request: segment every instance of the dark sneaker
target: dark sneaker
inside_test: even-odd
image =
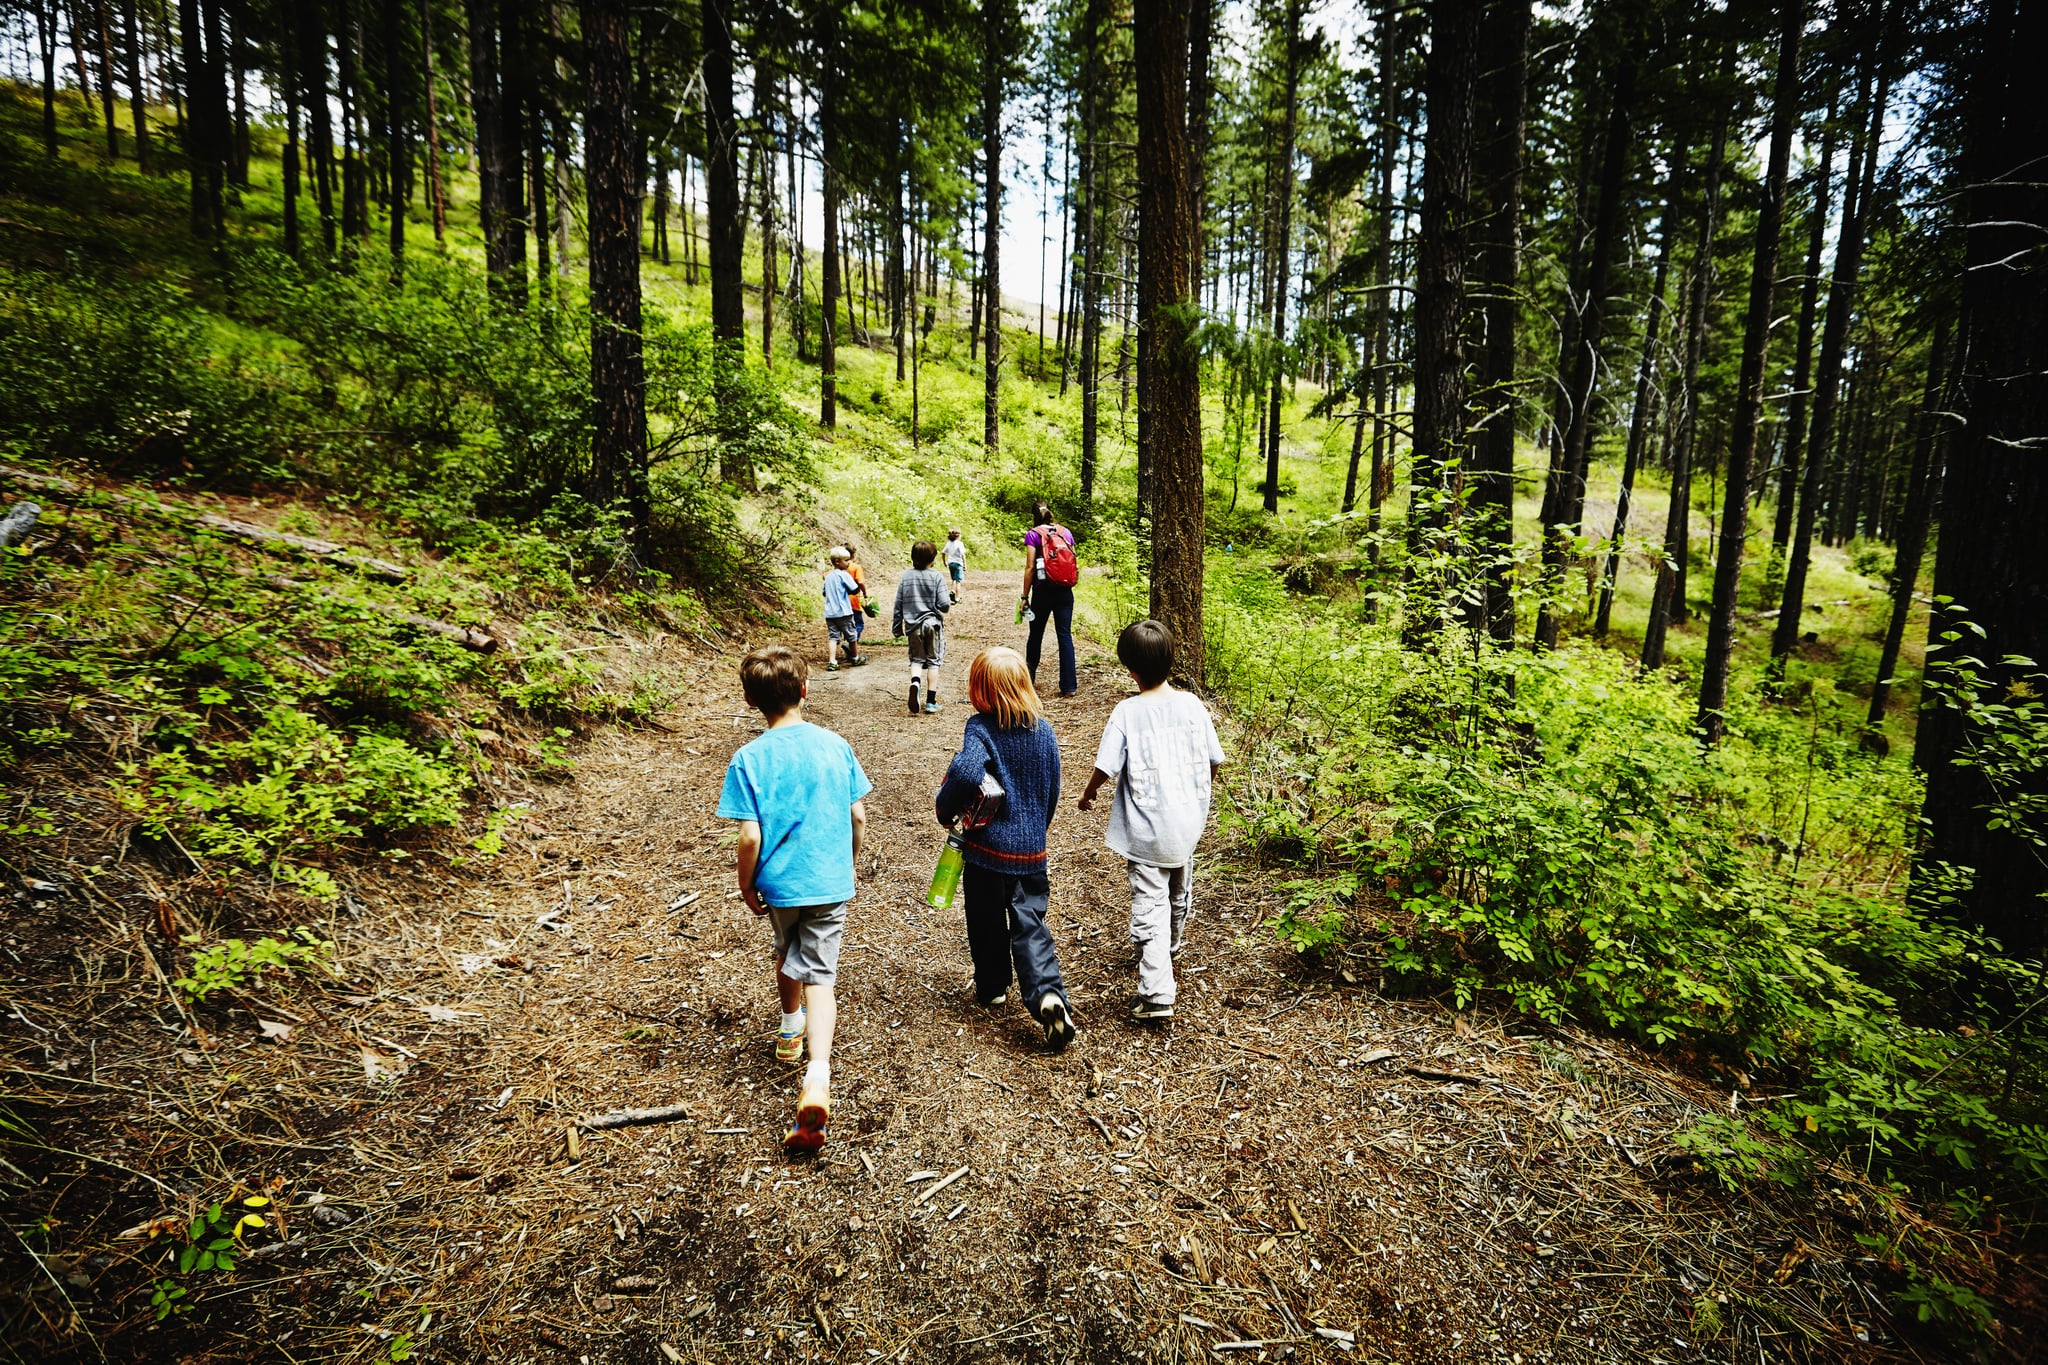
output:
[[[847,661],[847,666],[852,667],[865,666],[869,661],[870,656],[866,654],[862,654],[851,658]]]
[[[1008,999],[1007,992],[985,999],[977,997],[977,1003],[986,1008],[996,1008],[1006,1005]]]
[[[909,688],[908,698],[909,714],[916,715],[920,708],[920,694],[921,690],[918,684],[912,683]]]
[[[1074,1039],[1075,1031],[1070,1012],[1065,1001],[1056,993],[1048,992],[1041,1001],[1039,1016],[1045,1030],[1046,1040],[1049,1051],[1056,1053],[1063,1051]]]
[[[1169,1020],[1174,1017],[1175,1011],[1173,1004],[1151,1001],[1141,997],[1134,997],[1130,1016],[1136,1021],[1147,1022]]]

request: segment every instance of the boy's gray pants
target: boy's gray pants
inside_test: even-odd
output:
[[[1139,952],[1138,995],[1149,1002],[1171,1005],[1176,1001],[1177,991],[1171,956],[1180,949],[1191,910],[1193,860],[1177,868],[1162,868],[1127,860],[1132,899],[1130,935]]]

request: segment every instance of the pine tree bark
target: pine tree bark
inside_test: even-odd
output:
[[[1684,162],[1689,150],[1684,133],[1674,138],[1663,213],[1660,219],[1658,254],[1638,365],[1638,373],[1613,526],[1601,573],[1593,636],[1603,640],[1610,630],[1612,606],[1620,567],[1622,547],[1632,509],[1634,483],[1645,455],[1658,403],[1658,392],[1655,382],[1657,349],[1660,343],[1679,208],[1678,197]]]
[[[984,347],[984,447],[991,456],[998,452],[1000,441],[999,425],[1002,297],[1000,283],[1001,177],[1004,43],[1003,0],[982,0],[983,41],[982,103],[985,216],[983,263],[984,316],[986,331]]]
[[[115,81],[109,19],[105,0],[94,0],[93,20],[99,61],[100,89],[103,122],[106,138],[107,158],[110,163],[119,159]]]
[[[1516,429],[1514,391],[1516,368],[1522,187],[1527,120],[1527,64],[1534,15],[1531,0],[1499,0],[1486,25],[1487,136],[1483,172],[1488,203],[1482,257],[1485,333],[1481,391],[1476,399],[1478,430],[1474,450],[1473,532],[1480,542],[1486,584],[1479,602],[1479,619],[1491,638],[1505,645],[1514,641],[1515,616],[1512,592],[1513,503]],[[1347,478],[1346,511],[1357,462],[1355,447],[1351,477]]]
[[[440,165],[439,123],[436,84],[435,50],[432,23],[432,0],[419,0],[422,42],[422,88],[427,155],[426,166],[426,187],[430,202],[435,239],[438,245],[445,240],[446,224],[445,188]]]
[[[124,0],[123,15],[126,67],[138,170],[144,174],[153,173],[153,157],[147,112],[147,96],[142,77],[142,46],[137,10],[138,0]]]
[[[1775,598],[1793,528],[1802,474],[1815,337],[1832,175],[1838,137],[1835,97],[1831,91],[1809,211],[1807,250],[1801,284],[1801,302],[1795,342],[1792,389],[1784,424],[1784,445],[1774,517],[1771,572],[1766,584],[1766,598]]]
[[[298,8],[299,78],[308,116],[307,153],[309,186],[315,199],[322,232],[323,260],[333,260],[337,246],[337,225],[334,210],[332,117],[329,96],[326,20],[322,0],[307,0]]]
[[[774,97],[776,82],[770,65],[757,50],[754,57],[756,80],[753,103],[762,141],[760,164],[760,232],[762,244],[761,346],[764,368],[772,369],[777,271],[774,118]]]
[[[1923,399],[1917,418],[1913,454],[1907,478],[1905,505],[1901,513],[1892,585],[1890,615],[1873,684],[1866,725],[1873,734],[1882,723],[1917,585],[1929,530],[1936,453],[1942,439],[1943,413],[1950,325],[1946,318],[1936,326],[1930,346]]]
[[[1087,0],[1083,12],[1082,164],[1083,200],[1080,229],[1082,262],[1077,285],[1081,303],[1081,334],[1078,380],[1081,390],[1081,427],[1079,463],[1080,496],[1084,504],[1093,502],[1099,443],[1099,358],[1102,317],[1100,278],[1104,216],[1099,203],[1103,190],[1098,140],[1102,123],[1101,62],[1102,27],[1105,21],[1106,0]]]
[[[705,90],[707,203],[706,208],[715,394],[720,412],[720,475],[727,483],[750,483],[751,472],[735,454],[740,434],[731,416],[739,369],[743,368],[745,323],[743,297],[744,229],[739,187],[738,134],[733,95],[733,39],[726,11],[729,0],[703,0],[701,9],[704,55],[702,70]]]
[[[379,0],[382,12],[383,52],[385,67],[384,100],[389,211],[388,237],[394,275],[402,275],[404,265],[406,212],[410,195],[409,110],[405,102],[405,93],[410,87],[410,74],[404,62],[403,0]]]
[[[59,155],[55,94],[55,74],[57,47],[55,0],[37,0],[35,8],[39,54],[42,73],[43,118],[42,127],[45,155],[52,159]]]
[[[1411,574],[1430,557],[1447,555],[1448,547],[1437,542],[1452,527],[1450,468],[1463,464],[1468,444],[1463,336],[1465,277],[1472,212],[1473,145],[1483,0],[1437,0],[1430,10],[1431,40],[1426,72],[1427,125],[1416,276],[1412,501],[1408,522]],[[1426,641],[1441,626],[1441,596],[1448,585],[1416,574],[1403,635],[1412,648]]]
[[[820,423],[828,429],[836,427],[836,303],[840,280],[839,237],[839,178],[835,167],[840,152],[837,108],[839,76],[835,18],[829,4],[820,8],[819,62],[819,113],[823,218],[821,277],[822,322],[819,340],[820,382]]]
[[[1276,346],[1285,342],[1287,323],[1295,146],[1298,111],[1302,0],[1286,0],[1282,134],[1279,152],[1273,170],[1277,199],[1277,225],[1272,241],[1271,335]],[[1266,472],[1263,490],[1263,508],[1268,513],[1278,512],[1283,377],[1277,364],[1270,380],[1266,442]],[[1453,0],[1461,8],[1466,0]]]
[[[1790,548],[1779,612],[1772,637],[1770,671],[1773,678],[1783,678],[1790,654],[1802,634],[1805,586],[1827,460],[1832,441],[1837,397],[1864,242],[1863,222],[1874,187],[1879,135],[1889,91],[1889,72],[1879,75],[1875,102],[1869,101],[1871,67],[1879,63],[1882,53],[1874,50],[1862,73],[1838,243],[1827,302],[1820,357],[1815,379],[1811,426],[1807,441],[1806,468],[1795,531]]]
[[[1724,492],[1699,702],[1698,728],[1705,743],[1714,745],[1724,733],[1727,691],[1749,502],[1749,483],[1762,411],[1769,328],[1773,314],[1785,210],[1791,142],[1799,97],[1799,47],[1805,19],[1804,0],[1786,0],[1780,35],[1769,158],[1757,220],[1752,270],[1731,442],[1723,478]]]
[[[2034,688],[2048,662],[2048,557],[2041,552],[2040,530],[2048,521],[2048,462],[2041,447],[2048,428],[2048,270],[2039,248],[2048,231],[2048,197],[2038,159],[2048,143],[2048,105],[2040,97],[2037,53],[2048,49],[2048,0],[1995,0],[1982,12],[1980,46],[1968,70],[1961,182],[1966,188],[1966,266],[1963,287],[1964,337],[1957,374],[1963,422],[1951,446],[1933,591],[1937,601],[1950,600],[1931,624],[1930,654],[1977,657],[1988,692],[2004,701],[2029,674]],[[2048,867],[2023,832],[1996,819],[2014,798],[2039,800],[2048,788],[2048,773],[2037,767],[2008,792],[1997,792],[1981,765],[1967,761],[1973,737],[1958,711],[1938,707],[1926,714],[1927,859],[1975,869],[1975,878],[1956,909],[1960,918],[1993,934],[2013,956],[2034,956],[2043,943],[2042,895],[2048,891]],[[1961,626],[1965,618],[1983,632],[1981,640]]]
[[[1559,588],[1583,517],[1585,481],[1592,429],[1592,399],[1602,353],[1607,281],[1619,224],[1621,195],[1627,175],[1633,138],[1633,107],[1637,77],[1637,34],[1626,35],[1615,75],[1605,136],[1586,291],[1580,303],[1568,381],[1569,419],[1551,489],[1546,490],[1550,513],[1544,517],[1542,556],[1545,591],[1535,627],[1536,645],[1547,650],[1556,647],[1560,628]]]
[[[1374,314],[1371,382],[1373,425],[1368,496],[1368,555],[1376,568],[1380,559],[1379,535],[1383,506],[1391,490],[1393,438],[1389,420],[1390,366],[1392,357],[1393,183],[1400,142],[1397,106],[1397,26],[1399,10],[1390,2],[1377,18],[1380,70],[1376,221]]]
[[[591,376],[594,401],[592,497],[601,507],[623,503],[630,517],[634,542],[644,561],[650,539],[646,417],[638,236],[641,152],[633,105],[632,25],[628,0],[580,0],[587,94],[585,171],[589,241],[589,284],[592,319]]]
[[[1152,448],[1151,616],[1169,627],[1177,641],[1176,672],[1194,688],[1203,684],[1205,651],[1202,617],[1205,517],[1198,356],[1192,342],[1196,187],[1187,108],[1191,0],[1135,0],[1133,15],[1137,81],[1139,232],[1137,321],[1141,384],[1150,392],[1140,400],[1149,414],[1147,434]]]
[[[1719,122],[1709,155],[1690,282],[1687,291],[1687,327],[1678,405],[1672,413],[1673,453],[1663,552],[1648,614],[1640,659],[1643,669],[1660,669],[1666,659],[1669,625],[1686,620],[1686,571],[1689,565],[1691,497],[1699,404],[1698,377],[1703,355],[1707,308],[1713,280],[1713,249],[1729,122],[1725,114]]]

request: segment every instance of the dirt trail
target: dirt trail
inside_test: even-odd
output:
[[[1846,1231],[1829,1243],[1759,1204],[1728,1202],[1671,1154],[1667,1134],[1718,1098],[1610,1046],[1552,1032],[1518,1033],[1304,972],[1263,927],[1277,893],[1214,858],[1202,874],[1176,1023],[1152,1029],[1121,1018],[1132,985],[1122,870],[1101,844],[1104,813],[1072,809],[1106,714],[1130,683],[1098,646],[1083,642],[1080,696],[1047,704],[1065,757],[1067,795],[1052,834],[1052,922],[1082,1032],[1057,1058],[1020,1007],[977,1009],[960,917],[921,905],[939,842],[931,791],[965,723],[965,664],[984,643],[1020,641],[1009,571],[974,573],[952,622],[942,715],[907,716],[903,650],[877,639],[869,667],[814,674],[809,717],[846,735],[873,781],[867,859],[842,961],[832,1140],[816,1163],[780,1155],[798,1073],[774,1062],[770,938],[733,892],[729,826],[712,816],[725,761],[760,723],[739,701],[733,655],[697,661],[698,681],[656,731],[601,731],[490,868],[392,883],[347,935],[361,996],[290,995],[291,1039],[258,1042],[259,1007],[209,1024],[229,1046],[133,1084],[183,1087],[172,1121],[93,1090],[82,1107],[126,1169],[198,1168],[207,1149],[218,1180],[284,1178],[285,1244],[237,1273],[232,1305],[116,1337],[113,1355],[374,1359],[392,1332],[417,1333],[438,1360],[1112,1360],[1310,1357],[1455,1362],[1873,1355],[1853,1334],[1879,1335]],[[683,1102],[688,1120],[597,1132],[566,1133],[580,1114]],[[98,1237],[164,1210],[162,1195],[129,1179],[97,1220]]]

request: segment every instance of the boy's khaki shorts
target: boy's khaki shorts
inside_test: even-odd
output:
[[[846,902],[814,906],[770,909],[769,916],[775,933],[775,947],[781,975],[804,984],[831,987],[834,983],[846,924]]]

